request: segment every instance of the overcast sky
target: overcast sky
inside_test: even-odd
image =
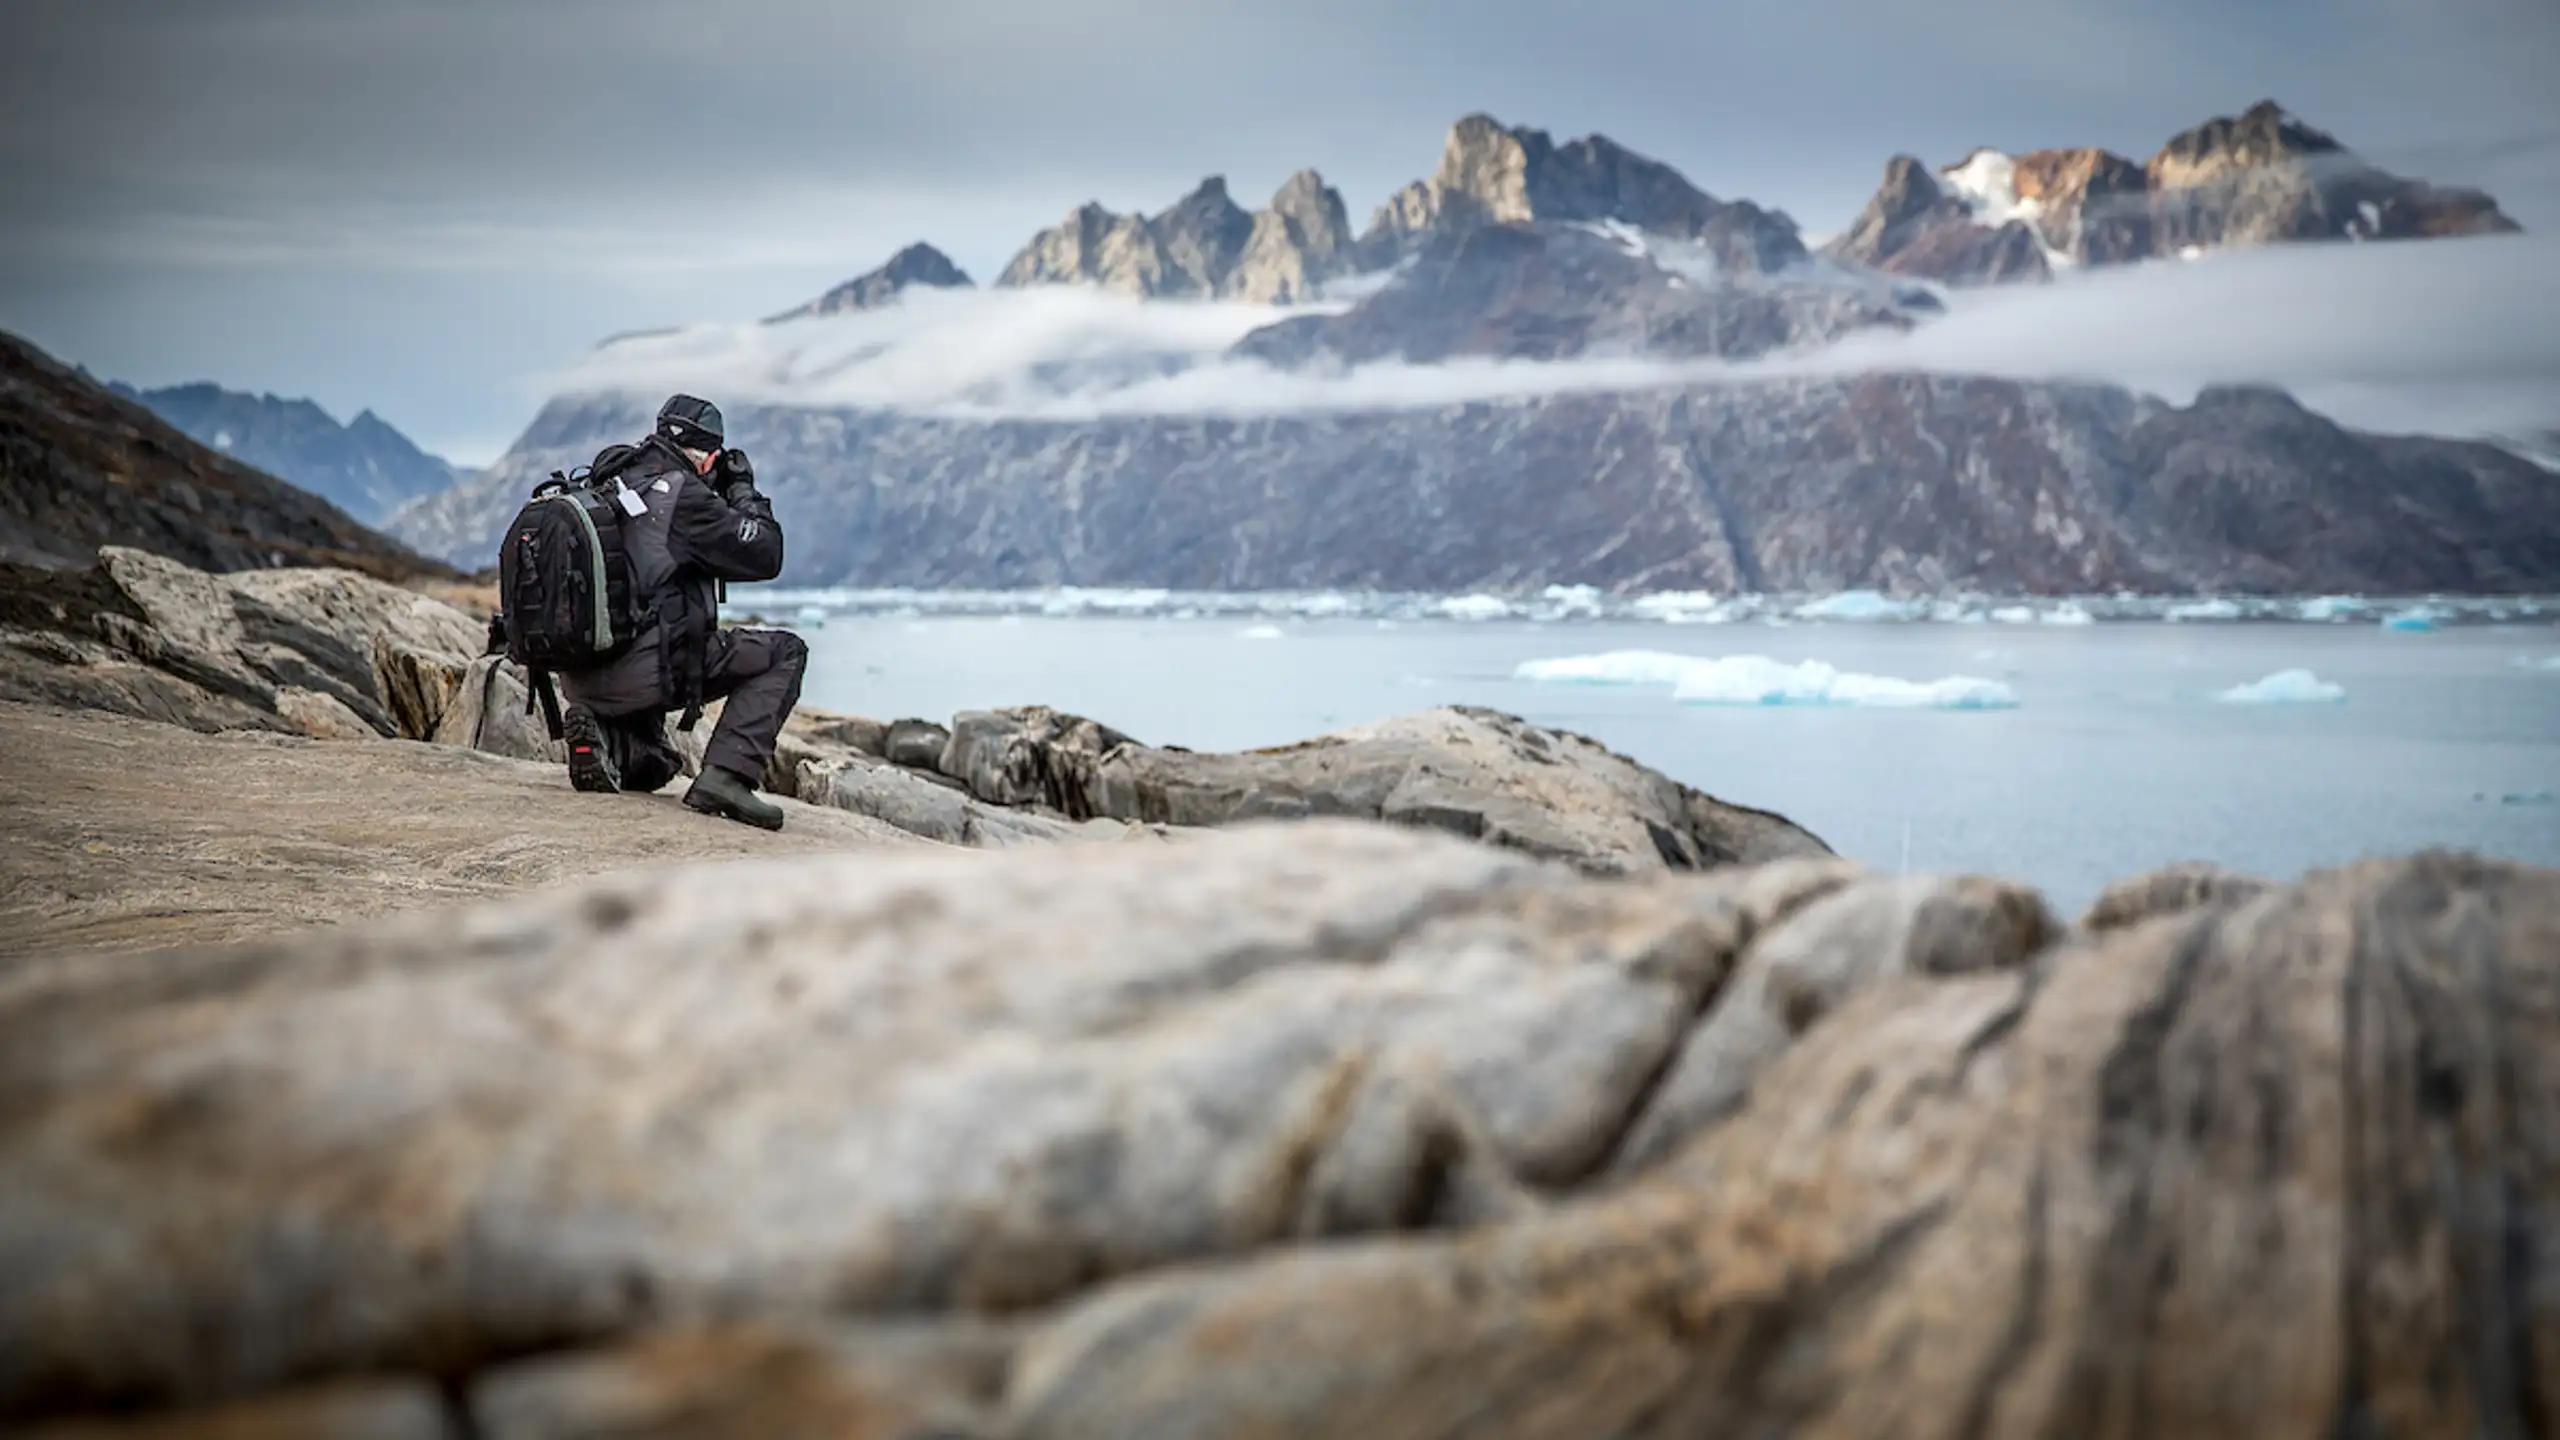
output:
[[[1707,191],[1780,206],[1816,235],[1847,223],[1897,150],[1948,163],[1975,146],[2105,145],[2142,158],[2185,126],[2271,96],[2387,167],[2491,189],[2529,230],[2560,230],[2560,2],[2545,0],[1791,0],[1725,5],[1686,0],[898,0],[541,0],[14,0],[0,89],[0,325],[102,375],[148,385],[199,379],[316,398],[342,419],[369,406],[431,448],[470,463],[498,454],[538,406],[537,380],[616,330],[770,314],[928,238],[984,282],[1031,233],[1087,199],[1152,212],[1212,172],[1255,205],[1295,169],[1312,165],[1342,189],[1358,224],[1393,187],[1430,172],[1449,122],[1474,109],[1569,137],[1596,130],[1678,166]]]

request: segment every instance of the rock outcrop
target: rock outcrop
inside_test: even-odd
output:
[[[956,717],[938,769],[991,805],[1038,807],[1071,816],[1193,829],[1260,820],[1352,817],[1441,831],[1606,875],[1701,869],[1830,854],[1828,846],[1780,816],[1719,801],[1579,736],[1545,729],[1492,710],[1455,706],[1351,728],[1291,746],[1225,755],[1148,747],[1095,722],[1041,708],[966,713]]]
[[[290,565],[334,565],[392,577],[448,574],[445,568],[368,529],[327,501],[198,442],[136,401],[118,395],[14,336],[0,334],[0,564],[83,568],[104,544],[136,547],[203,569],[227,571]]]
[[[2045,150],[2014,157],[1984,149],[1934,175],[1909,155],[1890,162],[1881,188],[1854,225],[1826,247],[1826,254],[1896,273],[1962,284],[2046,279],[2058,267],[2114,264],[2184,255],[2207,249],[2324,240],[2387,240],[2504,233],[2518,228],[2486,194],[2400,178],[2367,164],[2335,140],[2265,100],[2237,117],[2220,117],[2172,138],[2147,165],[2095,148]]]
[[[1319,821],[1138,847],[780,859],[606,879],[466,912],[351,925],[277,944],[23,969],[0,986],[0,1414],[23,1421],[117,1404],[148,1423],[378,1424],[386,1434],[901,1433],[926,1425],[989,1436],[1781,1434],[2537,1432],[2560,1349],[2546,1278],[2559,1244],[2560,875],[2443,854],[2371,863],[2096,934],[2064,933],[2033,896],[1986,880],[1877,879],[1827,859],[1607,881],[1451,839]]]
[[[2540,593],[2560,571],[2560,495],[2541,466],[2490,445],[2351,432],[2270,391],[2213,390],[2183,409],[2110,387],[1887,374],[1477,402],[1434,408],[1236,418],[1191,416],[989,421],[881,413],[737,407],[730,422],[776,479],[771,493],[793,531],[791,582],[935,587],[1162,586],[1178,588],[1532,592],[1549,583],[1641,590],[2059,593]],[[585,398],[551,404],[482,491],[455,494],[437,528],[403,533],[485,556],[531,477],[645,427],[651,402]]]
[[[2027,223],[2013,219],[1995,227],[1976,222],[1972,208],[1918,159],[1904,154],[1888,163],[1883,184],[1850,228],[1825,249],[1828,254],[1894,274],[1962,283],[1983,283],[2050,278],[2051,268]]]
[[[1739,274],[1776,272],[1807,257],[1793,221],[1745,201],[1725,202],[1698,189],[1676,170],[1594,134],[1558,147],[1544,131],[1506,126],[1485,114],[1464,117],[1450,130],[1436,174],[1399,191],[1380,207],[1359,243],[1363,268],[1387,266],[1416,253],[1437,236],[1480,223],[1617,222],[1645,232],[1699,243],[1722,267]]]
[[[919,241],[900,250],[880,267],[832,289],[804,305],[769,318],[768,323],[875,309],[890,305],[910,288],[963,289],[975,287],[970,277],[937,248]]]
[[[1005,288],[1076,282],[1145,297],[1238,299],[1271,304],[1298,304],[1316,297],[1324,282],[1350,271],[1353,242],[1340,195],[1310,169],[1291,176],[1263,211],[1248,213],[1233,203],[1223,177],[1212,176],[1166,211],[1152,217],[1116,214],[1093,202],[1080,207],[1061,224],[1035,237],[1008,265],[997,283]]]
[[[1341,195],[1312,170],[1303,170],[1284,183],[1268,207],[1252,216],[1252,229],[1222,292],[1238,299],[1267,304],[1300,304],[1317,298],[1325,282],[1346,273],[1352,267],[1354,239]]]
[[[338,735],[351,717],[373,735],[431,739],[460,682],[446,675],[482,648],[484,630],[462,613],[410,590],[341,569],[297,569],[211,574],[138,550],[108,546],[94,571],[63,573],[0,566],[0,698],[113,712],[207,731],[245,729]]]

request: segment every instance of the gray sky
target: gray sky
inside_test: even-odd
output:
[[[1473,109],[1568,137],[1596,130],[1678,166],[1706,190],[1783,207],[1814,234],[1843,226],[1897,150],[1945,163],[1973,147],[2102,144],[2141,158],[2185,126],[2270,96],[2392,169],[2491,189],[2528,229],[2560,226],[2560,8],[2543,0],[1843,0],[1723,5],[1686,0],[1273,0],[850,0],[542,0],[16,0],[0,82],[0,324],[100,374],[150,385],[195,379],[314,397],[343,419],[368,405],[430,447],[472,463],[499,452],[540,403],[534,382],[612,331],[671,323],[746,318],[788,307],[923,237],[986,281],[1030,234],[1086,199],[1151,212],[1214,172],[1249,206],[1308,164],[1342,188],[1359,224],[1392,187],[1430,172],[1449,122]]]

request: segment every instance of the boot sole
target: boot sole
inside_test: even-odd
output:
[[[770,821],[741,812],[712,800],[698,800],[688,793],[683,799],[684,806],[694,812],[726,819],[769,831],[777,832],[783,829],[783,817],[777,813]]]
[[[592,715],[581,708],[572,708],[563,719],[563,739],[568,751],[568,769],[573,788],[581,792],[610,794],[619,793],[620,787],[604,751],[604,739],[600,727]]]

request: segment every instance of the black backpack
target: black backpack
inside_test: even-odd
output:
[[[624,513],[615,497],[615,478],[640,458],[636,447],[618,444],[599,453],[592,465],[570,472],[555,471],[534,490],[505,533],[499,558],[500,619],[492,638],[503,634],[505,656],[530,671],[548,718],[556,706],[550,696],[550,672],[594,669],[625,653],[645,622],[622,529]]]

